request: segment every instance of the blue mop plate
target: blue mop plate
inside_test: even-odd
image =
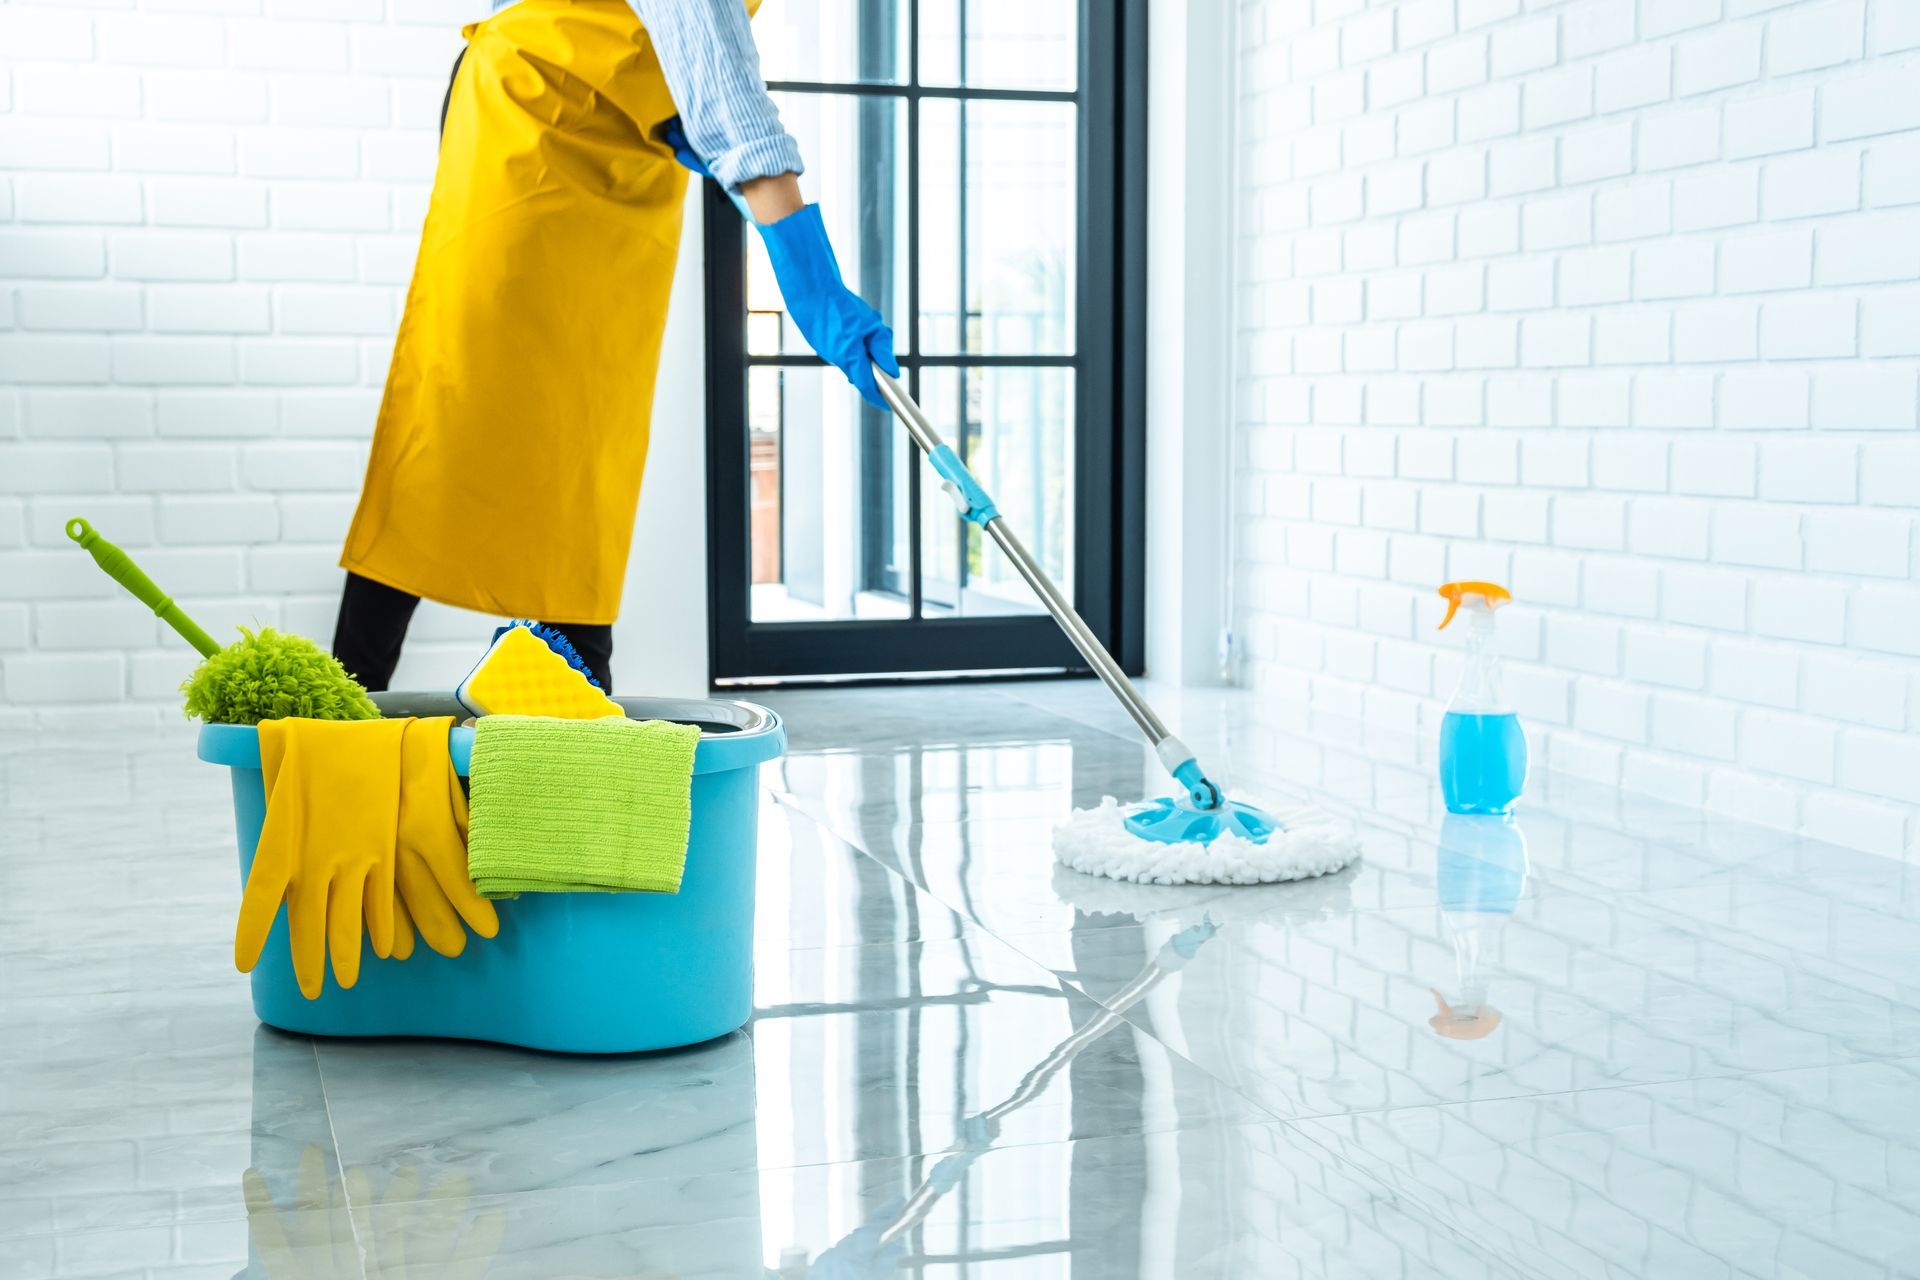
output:
[[[1140,838],[1163,843],[1209,843],[1223,834],[1232,834],[1257,844],[1264,843],[1281,824],[1271,815],[1251,805],[1226,800],[1219,809],[1198,810],[1171,797],[1162,797],[1132,809],[1124,822],[1127,830]]]

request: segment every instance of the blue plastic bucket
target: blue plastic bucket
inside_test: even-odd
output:
[[[329,967],[322,996],[310,1002],[301,995],[293,972],[283,909],[251,978],[254,1007],[262,1023],[291,1032],[339,1037],[416,1036],[483,1040],[567,1053],[619,1053],[675,1047],[710,1040],[743,1026],[752,1008],[752,944],[758,803],[757,766],[782,755],[786,737],[777,714],[752,704],[728,701],[619,698],[630,717],[695,723],[702,729],[691,786],[692,818],[682,889],[677,894],[528,894],[498,904],[501,928],[494,940],[471,937],[461,957],[443,958],[420,941],[409,960],[380,960],[365,946],[359,980],[350,991],[337,987]],[[249,726],[205,725],[199,735],[198,757],[230,768],[242,883],[250,867],[266,811],[257,732]],[[388,715],[464,715],[447,695],[380,694],[375,699]],[[460,775],[467,775],[473,730],[454,728],[449,746]]]

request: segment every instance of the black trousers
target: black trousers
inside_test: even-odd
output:
[[[410,620],[419,602],[419,597],[349,572],[333,639],[333,655],[370,691],[388,690]],[[608,625],[571,624],[543,620],[565,633],[606,692],[613,693],[610,665],[613,629]],[[475,662],[483,651],[476,646]]]

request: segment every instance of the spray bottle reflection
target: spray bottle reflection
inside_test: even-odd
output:
[[[1512,816],[1474,816],[1450,814],[1443,824],[1437,852],[1436,878],[1443,925],[1452,943],[1455,956],[1455,980],[1448,990],[1430,989],[1438,1008],[1428,1023],[1441,1037],[1463,1040],[1482,1039],[1492,1034],[1503,1020],[1500,1011],[1489,1004],[1485,967],[1524,890],[1528,871],[1526,838]]]

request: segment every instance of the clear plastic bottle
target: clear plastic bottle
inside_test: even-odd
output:
[[[1466,612],[1469,627],[1465,669],[1442,722],[1439,755],[1441,784],[1447,809],[1455,814],[1506,814],[1523,792],[1528,768],[1527,744],[1516,715],[1502,693],[1500,657],[1495,638],[1495,611],[1512,598],[1505,588],[1489,582],[1453,582],[1440,587],[1440,593],[1450,604],[1440,627],[1444,629],[1461,610]]]

